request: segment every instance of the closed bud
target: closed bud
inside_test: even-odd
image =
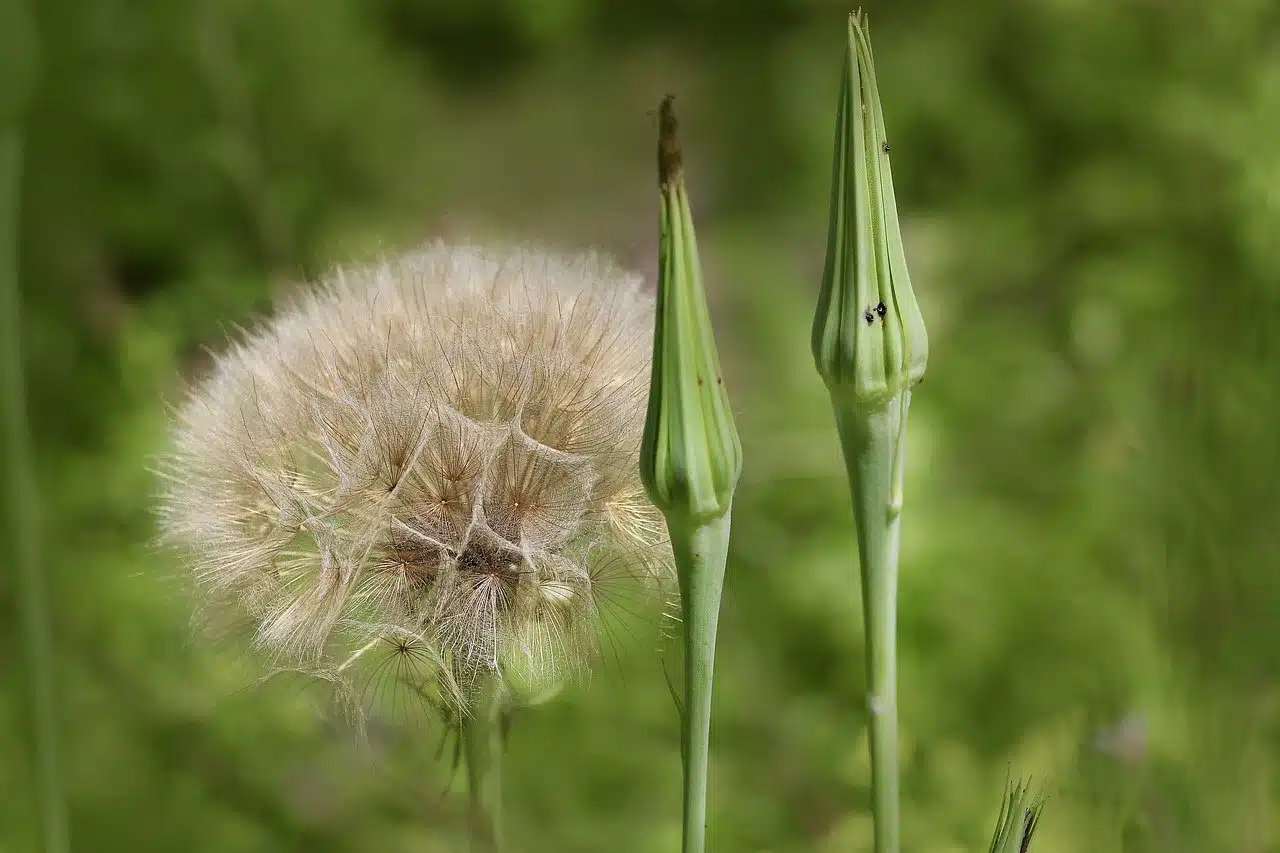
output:
[[[818,370],[832,393],[846,398],[855,407],[880,408],[922,379],[929,353],[926,331],[907,271],[889,161],[890,146],[886,136],[865,21],[858,12],[849,18],[847,47],[842,76],[836,133],[828,241],[822,287],[813,328],[812,346]]]
[[[651,500],[665,515],[680,584],[684,647],[684,688],[682,696],[683,846],[684,853],[704,853],[710,726],[715,641],[729,545],[732,499],[742,467],[742,450],[720,369],[704,291],[691,213],[685,188],[672,101],[671,95],[662,102],[658,160],[661,198],[658,295],[650,392],[640,457],[640,477]]]
[[[726,515],[741,471],[742,451],[721,373],[703,285],[691,213],[685,188],[670,96],[662,104],[659,164],[661,197],[660,228],[660,264],[650,396],[640,458],[640,475],[651,501],[671,519],[673,515],[692,524]]]

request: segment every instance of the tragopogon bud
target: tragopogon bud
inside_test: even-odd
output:
[[[596,256],[566,257],[529,250],[503,251],[437,246],[373,266],[340,272],[222,357],[180,412],[162,507],[165,538],[186,551],[198,586],[215,602],[228,602],[251,619],[258,643],[293,666],[349,677],[361,662],[377,662],[375,676],[415,682],[397,686],[421,694],[424,680],[439,679],[431,693],[472,695],[474,685],[512,677],[505,693],[534,700],[579,671],[596,647],[599,610],[620,581],[652,589],[670,573],[670,556],[657,510],[648,502],[636,471],[647,393],[652,300],[641,293],[639,280]],[[388,666],[386,656],[412,657],[413,666]]]
[[[849,17],[837,120],[828,241],[822,287],[812,332],[812,349],[817,367],[831,395],[849,476],[861,572],[865,629],[874,846],[877,853],[898,853],[900,848],[899,767],[897,724],[896,632],[898,560],[911,386],[923,377],[928,353],[926,332],[907,272],[889,165],[889,152],[864,17],[857,13]]]
[[[703,853],[705,842],[710,719],[715,642],[730,534],[732,498],[742,466],[742,450],[725,391],[704,292],[691,213],[685,188],[671,95],[662,102],[658,160],[660,192],[659,290],[650,396],[639,470],[648,493],[666,518],[680,586],[685,658],[682,739],[684,778],[683,853]]]
[[[833,394],[839,393],[857,406],[880,407],[923,378],[928,355],[927,333],[907,272],[889,160],[889,149],[864,18],[850,15],[837,122],[828,241],[822,288],[813,328],[812,347],[818,370]]]
[[[670,518],[674,513],[692,524],[727,514],[741,470],[742,450],[723,381],[703,287],[700,263],[676,135],[676,121],[669,96],[662,104],[659,167],[661,199],[659,288],[650,397],[641,453],[641,477],[652,501]]]

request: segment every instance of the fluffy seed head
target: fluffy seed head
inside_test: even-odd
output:
[[[597,256],[437,245],[372,266],[339,271],[226,353],[179,411],[161,505],[163,539],[186,552],[197,585],[209,601],[249,618],[258,643],[290,666],[346,675],[367,658],[413,691],[464,701],[479,675],[510,672],[509,684],[539,693],[578,673],[596,650],[601,606],[618,581],[638,590],[662,588],[671,565],[660,516],[647,499],[636,471],[647,397],[653,309],[638,280]]]

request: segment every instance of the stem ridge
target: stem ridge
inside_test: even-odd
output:
[[[685,696],[682,733],[682,751],[684,755],[683,794],[683,853],[704,853],[707,816],[707,783],[709,771],[709,747],[715,649],[730,531],[730,513],[707,522],[687,525],[675,524],[670,527],[672,543],[681,582],[685,661]]]
[[[910,397],[904,392],[882,407],[860,407],[835,395],[833,402],[850,482],[861,568],[868,699],[868,731],[875,848],[876,853],[900,853],[900,764],[898,742],[896,638],[898,565],[903,471],[905,460],[905,420]]]

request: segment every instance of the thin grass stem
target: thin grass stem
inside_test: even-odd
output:
[[[40,568],[36,486],[31,468],[22,361],[18,245],[22,151],[20,131],[0,126],[0,358],[2,455],[9,523],[23,650],[28,671],[28,711],[32,728],[42,844],[45,853],[64,853],[69,850],[69,835],[57,747],[53,644],[45,579]]]

